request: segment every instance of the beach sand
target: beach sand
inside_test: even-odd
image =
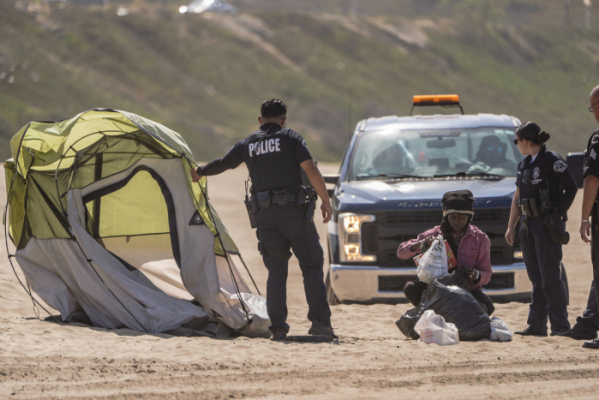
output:
[[[125,329],[112,331],[80,325],[45,322],[37,318],[30,299],[15,278],[2,243],[0,256],[0,399],[296,399],[391,399],[403,397],[433,399],[483,399],[529,398],[560,399],[574,396],[578,399],[599,397],[599,351],[582,349],[582,342],[562,337],[514,337],[511,342],[463,342],[454,346],[440,347],[406,339],[395,326],[395,321],[408,309],[408,305],[342,305],[332,307],[333,325],[341,339],[332,343],[283,343],[260,339],[239,338],[228,340],[178,337],[162,334],[147,334]],[[266,271],[257,250],[255,233],[250,229],[242,200],[247,170],[243,167],[209,179],[209,197],[240,249],[261,291],[265,293]],[[589,247],[577,235],[582,196],[580,192],[570,213],[569,229],[573,240],[565,249],[564,259],[570,283],[570,322],[583,312],[592,278]],[[301,275],[296,258],[291,258],[288,285],[288,297],[290,334],[306,334],[309,325]],[[496,315],[504,320],[512,331],[526,327],[527,303],[497,304]],[[316,217],[322,244],[326,246],[326,227]],[[5,183],[3,178],[0,187],[2,209],[5,203]],[[336,173],[336,166],[322,165],[324,173]]]

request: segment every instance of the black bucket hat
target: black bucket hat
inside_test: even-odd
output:
[[[443,210],[443,217],[444,217],[450,214],[462,214],[472,216],[474,215],[473,206],[475,199],[471,191],[467,190],[459,190],[445,193],[442,198]]]

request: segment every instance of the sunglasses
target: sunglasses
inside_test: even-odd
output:
[[[517,145],[519,141],[524,140],[520,138],[517,138],[513,140],[513,142],[516,146]]]

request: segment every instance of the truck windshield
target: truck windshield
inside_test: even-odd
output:
[[[523,158],[513,141],[515,134],[514,129],[498,128],[477,128],[458,130],[381,130],[360,133],[350,163],[350,180],[371,179],[395,179],[407,177],[427,177],[461,175],[496,176],[502,177],[516,176],[518,163]]]

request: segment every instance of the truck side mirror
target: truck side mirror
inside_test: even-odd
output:
[[[579,188],[583,188],[583,184],[584,180],[583,178],[584,158],[584,153],[568,153],[567,158],[567,163],[571,173],[578,187]]]
[[[325,183],[332,184],[336,186],[339,180],[340,176],[339,174],[325,174],[327,175],[323,175],[323,180],[324,178]],[[332,197],[334,193],[334,188],[332,189],[327,189],[327,190],[329,197]]]
[[[330,183],[335,185],[337,184],[340,177],[338,174],[326,174],[322,176],[324,177],[323,178],[325,182],[326,183]]]

